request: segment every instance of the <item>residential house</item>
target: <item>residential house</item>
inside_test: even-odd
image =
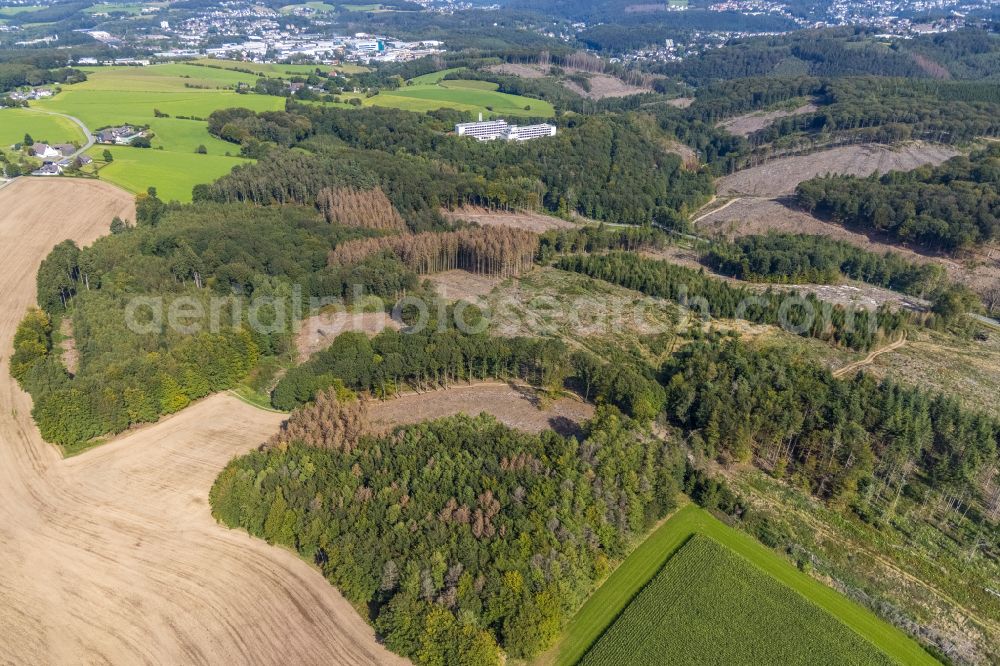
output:
[[[51,146],[58,151],[63,156],[68,156],[72,154],[77,151],[77,147],[72,144],[56,144]]]
[[[41,176],[56,176],[62,174],[62,168],[60,165],[53,163],[45,163],[42,167],[32,172],[32,175]]]
[[[40,159],[61,157],[63,155],[54,147],[44,143],[36,142],[31,146],[34,156]]]

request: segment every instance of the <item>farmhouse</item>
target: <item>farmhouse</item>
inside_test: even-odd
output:
[[[488,141],[498,139],[513,141],[524,141],[544,137],[555,136],[557,128],[553,125],[545,123],[526,126],[509,125],[505,120],[482,121],[481,113],[479,122],[461,123],[455,125],[455,133],[460,136],[471,136],[480,141]]]
[[[137,138],[143,135],[142,131],[129,125],[122,125],[124,126],[112,127],[103,129],[97,132],[95,136],[98,143],[105,144],[129,145]]]
[[[72,144],[56,144],[51,147],[56,150],[63,156],[68,156],[73,154],[78,148]]]
[[[60,157],[63,155],[54,147],[44,143],[37,142],[32,145],[32,151],[35,157],[44,159],[45,158],[51,158]]]
[[[53,163],[45,163],[42,167],[32,172],[32,175],[41,176],[56,176],[62,174],[62,168],[60,165]]]

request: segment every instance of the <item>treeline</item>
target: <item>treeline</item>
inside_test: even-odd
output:
[[[727,461],[753,461],[776,476],[807,486],[813,494],[839,505],[895,501],[907,485],[924,484],[942,492],[958,492],[968,499],[982,497],[984,473],[996,467],[1000,422],[982,414],[963,409],[957,399],[873,379],[863,373],[850,380],[838,381],[824,368],[795,362],[779,349],[757,352],[735,341],[710,340],[686,345],[661,371],[667,394],[667,417],[690,434],[689,443],[704,454]],[[974,499],[969,504],[975,518]]]
[[[538,235],[525,230],[501,227],[482,227],[453,231],[395,235],[353,240],[338,245],[329,255],[329,265],[352,265],[378,253],[389,252],[419,275],[455,269],[462,269],[477,273],[507,278],[517,275],[533,265],[538,245]]]
[[[538,261],[543,264],[548,263],[558,255],[597,252],[607,250],[618,250],[637,251],[641,249],[658,249],[671,245],[671,238],[668,233],[654,227],[610,227],[602,225],[588,225],[569,228],[559,228],[542,233],[539,237]]]
[[[800,183],[796,190],[796,200],[804,209],[853,227],[884,233],[898,240],[936,251],[953,252],[973,247],[1000,237],[1000,147],[992,146],[966,156],[955,157],[936,167],[925,166],[908,172],[891,172],[880,177],[824,176]]]
[[[318,564],[327,578],[358,608],[368,608],[376,630],[390,649],[421,664],[499,665],[509,658],[527,659],[548,648],[594,587],[631,548],[634,541],[673,508],[683,472],[680,450],[646,434],[614,411],[599,409],[580,441],[548,431],[532,436],[507,428],[490,417],[457,416],[403,428],[391,436],[363,439],[350,446],[322,450],[294,443],[252,453],[230,462],[209,493],[214,516],[223,523],[293,549]]]
[[[911,41],[899,40],[887,47],[874,32],[855,27],[814,30],[800,30],[785,35],[744,38],[731,41],[722,48],[709,50],[679,62],[656,65],[653,71],[672,77],[679,77],[691,85],[700,86],[717,81],[750,77],[791,76],[805,75],[825,78],[863,76],[921,78],[939,78],[942,70],[959,79],[989,79],[994,72],[1000,48],[994,35],[984,30],[971,28],[944,35],[919,37]],[[922,63],[914,54],[924,57]]]
[[[802,335],[830,341],[848,348],[865,351],[871,349],[879,340],[896,336],[910,320],[904,312],[893,312],[884,306],[873,312],[862,309],[848,309],[821,301],[811,294],[801,296],[768,290],[762,293],[708,276],[704,270],[700,271],[663,261],[647,259],[631,253],[613,252],[605,255],[580,255],[563,257],[555,264],[559,268],[580,273],[638,291],[650,296],[669,299],[691,307],[701,315],[723,318],[738,318],[760,324],[785,325],[796,330]]]
[[[55,247],[38,271],[38,302],[46,314],[29,314],[19,332],[11,372],[33,396],[35,420],[46,440],[69,446],[177,411],[193,400],[236,385],[254,369],[260,357],[287,354],[292,348],[292,322],[310,297],[350,301],[358,284],[365,293],[388,297],[417,287],[416,275],[394,259],[378,256],[349,267],[327,266],[327,253],[341,240],[361,235],[366,231],[328,223],[315,211],[292,206],[269,208],[212,205],[168,206],[149,194],[139,200],[139,226],[117,225],[117,232],[82,250],[69,241]],[[72,377],[62,363],[58,346],[53,345],[52,320],[70,318],[80,365]],[[250,296],[274,300],[279,306],[256,309],[257,326],[248,326]]]
[[[770,233],[740,237],[731,242],[714,244],[704,258],[705,263],[718,272],[746,281],[786,283],[836,283],[846,277],[923,298],[931,295],[944,284],[947,275],[940,265],[931,263],[917,264],[906,260],[896,253],[888,252],[881,255],[863,250],[843,241],[838,241],[824,236]]]
[[[289,112],[306,118],[312,128],[309,139],[296,145],[312,150],[318,157],[277,152],[255,165],[244,165],[209,187],[198,189],[197,197],[219,200],[251,200],[257,203],[312,200],[328,179],[343,180],[345,174],[367,173],[365,180],[377,182],[409,222],[408,211],[470,203],[507,209],[516,208],[543,209],[566,217],[574,213],[614,223],[643,224],[683,227],[688,213],[706,200],[712,189],[709,173],[684,169],[680,158],[655,141],[647,140],[638,120],[621,114],[569,118],[557,136],[530,142],[481,142],[449,135],[454,114],[422,115],[389,109],[371,108],[348,110],[338,108],[292,105]],[[265,119],[259,115],[250,122],[233,118],[225,125],[239,124],[232,134],[252,133],[255,141],[269,141],[274,132],[257,128]]]
[[[36,86],[53,83],[63,83],[68,84],[81,82],[86,80],[86,75],[82,70],[66,67],[61,67],[49,69],[38,67],[32,64],[18,63],[6,63],[0,62],[0,92],[7,92],[25,86]]]

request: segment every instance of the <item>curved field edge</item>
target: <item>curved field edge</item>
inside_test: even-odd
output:
[[[570,666],[578,663],[671,557],[695,534],[707,535],[753,564],[778,582],[792,589],[854,631],[899,664],[938,664],[936,660],[915,641],[897,628],[883,621],[873,613],[800,571],[751,537],[727,526],[706,511],[694,505],[686,505],[670,517],[641,544],[626,559],[591,596],[569,623],[560,644],[549,654],[556,666]]]

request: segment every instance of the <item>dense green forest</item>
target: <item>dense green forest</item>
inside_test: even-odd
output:
[[[826,176],[805,181],[796,188],[796,200],[803,208],[855,228],[888,234],[895,239],[931,250],[949,252],[968,249],[1000,237],[1000,147],[991,146],[966,156],[955,157],[936,167],[925,166],[908,172],[891,172],[880,177]]]
[[[295,206],[256,208],[207,204],[171,208],[146,194],[139,201],[139,225],[104,238],[83,251],[68,241],[57,246],[41,265],[38,275],[38,302],[45,312],[27,316],[15,343],[16,379],[34,396],[34,417],[46,440],[73,446],[105,433],[120,432],[132,424],[154,420],[212,392],[230,388],[249,374],[260,357],[287,354],[291,348],[292,309],[304,310],[309,297],[350,301],[353,285],[361,285],[366,293],[391,298],[401,289],[416,287],[416,276],[396,261],[380,256],[350,267],[327,266],[327,254],[339,241],[367,233],[360,229],[328,224],[317,212]],[[53,339],[52,321],[69,317],[80,359],[73,376],[67,372]],[[281,301],[283,310],[264,306],[254,313],[261,325],[248,327],[249,297]],[[166,325],[172,315],[180,326]]]
[[[261,141],[311,149],[316,157],[272,151],[262,163],[238,167],[232,175],[196,192],[197,197],[222,201],[249,200],[263,204],[286,201],[311,202],[327,180],[354,177],[377,181],[408,222],[418,212],[431,217],[438,207],[474,203],[504,208],[544,209],[562,215],[579,214],[608,222],[682,227],[689,212],[708,199],[712,186],[708,173],[684,169],[680,157],[645,139],[641,128],[627,116],[611,115],[569,118],[556,137],[530,142],[482,142],[446,135],[455,120],[454,114],[420,115],[389,109],[370,108],[351,110],[291,104],[287,113],[253,115],[231,111],[214,113],[209,127],[220,136],[256,151]]]
[[[786,325],[803,335],[829,341],[853,349],[870,350],[879,340],[896,336],[909,321],[909,315],[901,311],[893,312],[884,305],[873,313],[863,309],[850,310],[824,302],[809,294],[790,301],[787,294],[773,291],[759,292],[743,286],[735,286],[700,271],[663,261],[644,258],[635,253],[613,252],[608,254],[565,256],[556,263],[557,268],[573,271],[639,291],[650,296],[669,299],[689,306],[700,315],[721,318],[739,318],[756,323]]]
[[[76,83],[86,80],[86,75],[83,71],[66,67],[47,69],[38,67],[32,64],[18,63],[6,63],[0,62],[0,94],[24,86],[36,86],[51,83]]]
[[[1000,421],[963,409],[957,399],[887,382],[880,383],[863,373],[847,381],[836,381],[826,369],[790,361],[782,350],[754,351],[735,341],[714,340],[686,345],[661,371],[667,391],[667,415],[672,422],[691,433],[690,444],[707,455],[731,461],[753,461],[774,475],[799,481],[813,493],[843,506],[856,500],[892,502],[907,484],[924,483],[942,492],[970,492],[974,498],[983,499],[983,471],[996,464],[1000,434]]]
[[[334,449],[305,446],[318,440],[283,442],[235,460],[221,473],[210,495],[214,515],[225,524],[292,548],[318,564],[329,580],[374,622],[387,647],[422,664],[501,664],[500,648],[512,658],[529,658],[553,644],[564,622],[640,536],[673,507],[683,470],[679,449],[649,435],[610,408],[604,408],[587,424],[582,439],[562,437],[550,431],[531,436],[509,429],[488,416],[457,416],[403,428],[389,436],[344,443]]]

